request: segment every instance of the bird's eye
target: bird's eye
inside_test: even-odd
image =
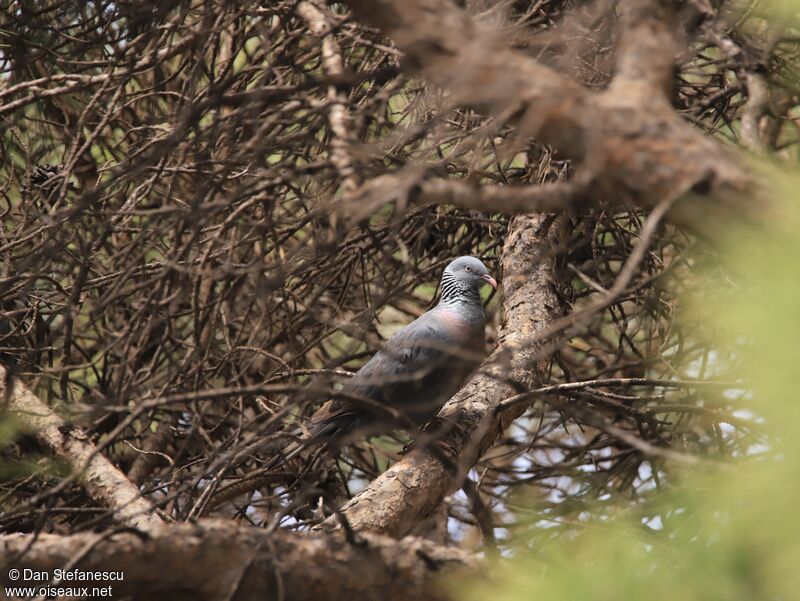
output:
[[[465,269],[465,271],[470,272],[472,271],[471,268],[472,267],[466,266]]]

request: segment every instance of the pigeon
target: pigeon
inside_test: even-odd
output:
[[[267,469],[281,465],[308,447],[320,444],[333,451],[357,437],[364,438],[410,424],[420,427],[430,420],[446,402],[463,386],[478,367],[485,354],[485,314],[479,288],[486,283],[497,289],[497,283],[480,260],[470,256],[462,256],[449,263],[443,272],[440,285],[441,297],[437,305],[390,337],[381,349],[348,380],[341,391],[340,398],[330,400],[314,413],[306,427],[294,432],[301,439],[290,444],[268,463]]]

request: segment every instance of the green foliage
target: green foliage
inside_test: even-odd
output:
[[[34,474],[43,479],[53,478],[53,479],[66,477],[70,472],[69,466],[62,461],[48,457],[41,457],[34,454],[22,456],[13,449],[14,445],[21,435],[29,430],[16,414],[6,411],[0,411],[0,449],[9,456],[13,457],[13,461],[0,461],[0,482],[23,478]],[[7,508],[6,504],[12,496],[0,496],[0,515]]]

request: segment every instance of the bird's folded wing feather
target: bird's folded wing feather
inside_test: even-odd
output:
[[[458,329],[442,323],[442,316],[434,310],[425,314],[392,336],[385,344],[344,386],[343,393],[393,408],[417,421],[430,416],[443,401],[442,396],[454,393],[465,377],[475,366],[474,358],[468,357],[472,345],[458,339]],[[378,418],[388,418],[388,414],[379,415],[381,410],[344,399],[335,399],[325,404],[313,417],[309,425],[309,432],[314,436],[338,429],[357,417],[366,413]]]

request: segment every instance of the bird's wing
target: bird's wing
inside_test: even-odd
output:
[[[371,401],[379,405],[392,408],[418,423],[427,421],[448,397],[458,390],[466,377],[478,365],[475,360],[476,350],[483,351],[483,321],[468,326],[460,322],[458,316],[439,309],[432,309],[393,335],[384,345],[344,386],[343,393]],[[344,398],[331,400],[318,410],[309,422],[309,434],[318,439],[346,432],[370,421],[391,421],[391,414]]]
[[[460,321],[457,316],[441,309],[434,309],[408,325],[387,341],[383,348],[348,383],[348,387],[397,410],[417,423],[427,421],[440,407],[463,383],[467,375],[477,367],[475,350],[483,351],[483,323],[473,326]]]
[[[435,329],[427,313],[422,316],[396,333],[385,342],[383,347],[376,352],[345,385],[342,390],[343,394],[369,400],[377,404],[386,404],[388,400],[386,392],[392,387],[405,382],[439,354],[443,346],[423,342],[436,336]],[[308,425],[309,435],[314,438],[323,438],[333,433],[349,427],[360,418],[370,414],[376,415],[381,412],[376,408],[372,411],[366,406],[342,398],[328,401],[313,415]],[[439,350],[432,352],[437,345]]]

